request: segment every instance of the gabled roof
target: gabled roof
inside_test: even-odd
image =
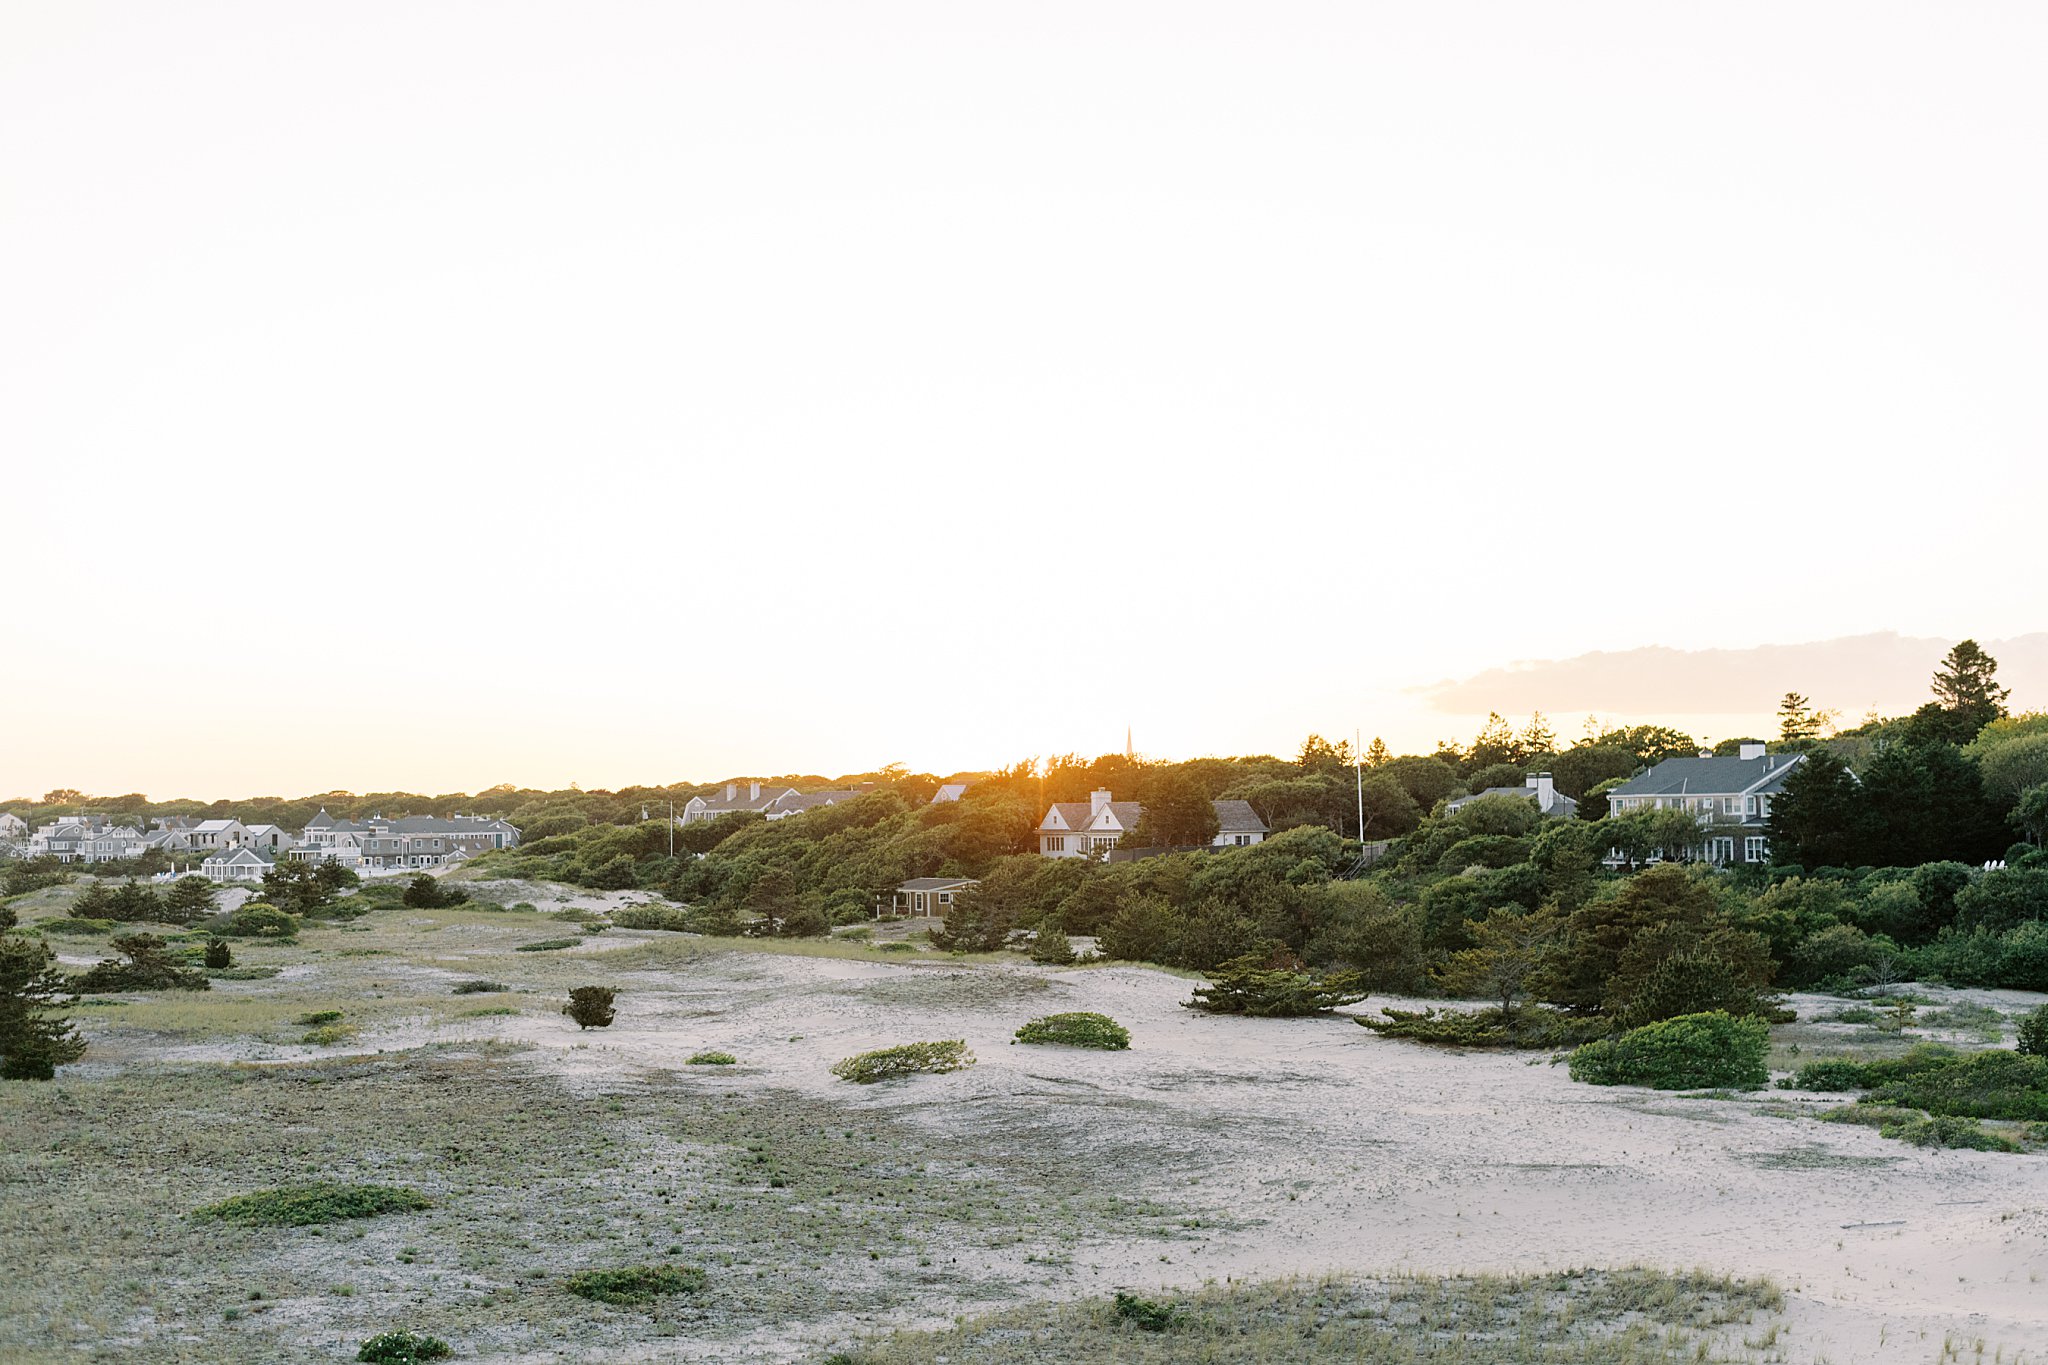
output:
[[[899,885],[898,891],[926,891],[954,889],[978,884],[978,879],[959,877],[921,877],[907,880]]]
[[[827,806],[858,798],[866,793],[850,790],[794,794],[785,793],[774,801],[772,808],[783,813],[797,813],[821,806]]]
[[[1247,801],[1234,799],[1212,801],[1218,819],[1219,833],[1266,833],[1269,828]]]
[[[307,830],[324,829],[334,823],[323,806],[318,812],[304,827]]]
[[[227,865],[239,863],[256,863],[266,866],[274,866],[274,860],[253,847],[246,845],[241,845],[229,850],[225,850],[209,855],[202,864],[216,864]]]
[[[931,799],[931,804],[960,801],[969,784],[965,782],[952,782],[942,784]]]
[[[1708,796],[1772,794],[1782,789],[1783,780],[1805,757],[1799,754],[1767,754],[1757,758],[1721,757],[1668,759],[1607,793],[1611,797],[1672,796]]]
[[[1090,827],[1107,827],[1096,823],[1105,812],[1120,830],[1127,832],[1136,826],[1142,818],[1143,810],[1141,803],[1134,801],[1109,801],[1101,808],[1089,822]]]
[[[1049,807],[1047,816],[1041,822],[1041,828],[1079,830],[1087,824],[1093,812],[1089,802],[1055,802]],[[1062,823],[1057,825],[1049,823],[1054,812],[1058,814]]]
[[[193,832],[224,832],[232,826],[239,826],[240,822],[232,818],[226,819],[214,819],[203,821],[193,827]]]

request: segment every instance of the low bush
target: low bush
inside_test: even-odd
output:
[[[1117,1291],[1114,1300],[1114,1309],[1118,1319],[1131,1323],[1143,1331],[1163,1332],[1171,1326],[1174,1314],[1173,1307],[1123,1291]]]
[[[2020,1146],[2003,1136],[1984,1130],[1976,1119],[1950,1116],[1913,1117],[1880,1128],[1881,1136],[1924,1147],[2016,1153]]]
[[[1963,1053],[1939,1044],[1920,1044],[1899,1057],[1875,1060],[1833,1059],[1807,1064],[1798,1070],[1789,1088],[1825,1091],[1868,1091],[1873,1102],[1898,1105],[1940,1116],[2018,1120],[2048,1120],[2048,1058],[2000,1049]]]
[[[301,1185],[280,1187],[230,1198],[194,1211],[194,1218],[253,1226],[308,1226],[431,1208],[432,1202],[414,1188],[319,1182]]]
[[[887,953],[913,953],[918,951],[916,945],[901,941],[892,941],[874,945],[877,951]]]
[[[1356,973],[1339,973],[1323,977],[1274,962],[1268,955],[1248,954],[1222,963],[1209,973],[1209,983],[1196,988],[1186,1007],[1212,1013],[1238,1014],[1256,1017],[1301,1017],[1326,1013],[1338,1006],[1365,999]]]
[[[208,990],[212,984],[203,973],[185,968],[174,954],[170,944],[156,935],[143,933],[115,937],[110,945],[127,960],[104,959],[73,980],[73,989],[81,994],[158,990]]]
[[[706,1273],[699,1267],[666,1265],[643,1265],[616,1269],[587,1271],[570,1276],[564,1284],[569,1292],[591,1300],[619,1306],[637,1306],[666,1295],[700,1292],[706,1284]]]
[[[204,950],[203,964],[207,969],[216,970],[226,969],[233,966],[233,959],[230,947],[224,940],[216,937],[209,939]]]
[[[316,1026],[339,1022],[343,1017],[343,1011],[335,1008],[326,1010],[314,1011],[298,1017],[294,1022],[303,1026]]]
[[[337,1045],[353,1040],[357,1035],[357,1030],[348,1024],[332,1023],[310,1029],[301,1039],[303,1045],[324,1047]]]
[[[1110,1017],[1099,1013],[1081,1011],[1054,1014],[1031,1020],[1015,1032],[1017,1042],[1032,1044],[1051,1044],[1103,1050],[1129,1050],[1130,1032]]]
[[[271,979],[279,975],[282,969],[274,965],[257,965],[208,970],[207,975],[213,980],[243,981]]]
[[[1767,1084],[1768,1025],[1753,1017],[1738,1018],[1719,1011],[1676,1017],[1627,1031],[1616,1038],[1590,1042],[1572,1052],[1568,1071],[1574,1080],[1601,1085],[1641,1085],[1664,1090],[1726,1089],[1755,1089]]]
[[[266,902],[252,901],[241,906],[215,927],[215,932],[221,936],[277,939],[289,939],[296,935],[302,924],[301,918]]]
[[[514,950],[521,952],[539,952],[560,950],[575,947],[583,940],[579,938],[559,938],[536,941],[516,946]]]
[[[686,1059],[685,1065],[708,1066],[730,1066],[736,1064],[737,1059],[731,1053],[714,1050],[704,1050],[695,1053]]]
[[[2021,1018],[2017,1027],[2017,1051],[2024,1055],[2035,1056],[2048,1056],[2048,1005],[2042,1005]]]
[[[456,995],[464,995],[482,993],[494,993],[510,991],[510,987],[504,983],[489,980],[477,979],[457,983],[451,992]]]
[[[963,1040],[919,1042],[871,1051],[843,1059],[831,1067],[832,1075],[863,1085],[914,1074],[941,1074],[958,1070],[974,1064],[975,1059]]]
[[[1067,935],[1057,923],[1049,920],[1036,933],[1029,947],[1029,956],[1032,961],[1044,965],[1066,965],[1075,962],[1076,954]]]
[[[1480,1048],[1563,1048],[1585,1044],[1612,1031],[1609,1021],[1592,1016],[1575,1016],[1543,1006],[1523,1006],[1509,1018],[1497,1006],[1473,1011],[1430,1008],[1411,1012],[1383,1006],[1379,1017],[1357,1016],[1358,1024],[1384,1036],[1444,1046]]]
[[[412,878],[402,894],[401,903],[408,908],[445,908],[461,905],[469,899],[469,893],[462,886],[446,883],[425,873]]]
[[[572,989],[562,1012],[568,1015],[584,1030],[594,1027],[609,1027],[615,1020],[615,989],[596,986],[584,986]]]
[[[520,1010],[516,1007],[510,1006],[492,1006],[462,1011],[458,1017],[474,1018],[485,1017],[513,1016],[519,1014]]]
[[[368,1362],[372,1365],[413,1365],[417,1363],[445,1359],[454,1355],[449,1342],[433,1337],[402,1330],[381,1334],[363,1341],[357,1357],[357,1362]]]
[[[639,904],[620,908],[612,913],[611,922],[618,927],[639,930],[684,931],[689,928],[689,911],[686,907],[651,904]]]

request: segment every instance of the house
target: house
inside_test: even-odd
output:
[[[1472,802],[1485,797],[1506,796],[1534,799],[1539,811],[1546,817],[1573,818],[1578,814],[1578,801],[1557,791],[1551,773],[1530,774],[1522,787],[1498,787],[1486,789],[1478,793],[1449,801],[1445,808],[1447,813],[1454,813]]]
[[[863,790],[840,790],[809,793],[786,792],[768,805],[763,812],[768,820],[772,821],[820,807],[829,806],[856,799],[869,793]]]
[[[274,865],[274,860],[256,848],[240,844],[219,849],[202,860],[199,873],[209,881],[217,884],[259,882]]]
[[[978,884],[977,878],[920,877],[911,879],[899,885],[894,895],[892,909],[896,913],[905,913],[915,916],[945,916],[950,909],[957,893]]]
[[[190,853],[192,846],[189,831],[181,826],[176,828],[166,827],[166,822],[158,821],[157,827],[141,837],[146,851],[160,851],[168,855]]]
[[[1772,799],[1783,790],[1787,777],[1805,760],[1802,754],[1768,754],[1763,743],[1744,743],[1735,757],[1671,758],[1608,792],[1609,815],[1617,816],[1655,809],[1677,809],[1694,813],[1702,829],[1699,857],[1712,863],[1765,863],[1770,859],[1766,828]]]
[[[79,850],[80,860],[90,863],[117,861],[141,857],[146,847],[144,837],[138,829],[126,826],[102,828],[93,832],[81,844]]]
[[[106,827],[104,821],[74,818],[60,820],[38,827],[30,837],[28,847],[29,857],[49,857],[65,863],[82,860],[86,857],[85,847],[95,832]]]
[[[961,800],[970,783],[963,781],[943,783],[931,798],[930,804],[942,804]]]
[[[192,851],[205,854],[240,846],[246,840],[247,830],[238,820],[230,818],[200,821],[188,830]]]
[[[29,836],[29,826],[22,818],[9,812],[0,812],[0,844],[8,844],[25,843]]]
[[[267,853],[273,858],[296,847],[296,839],[280,827],[272,824],[259,824],[246,827],[244,842]]]
[[[1095,790],[1087,802],[1057,802],[1049,808],[1039,827],[1040,854],[1049,857],[1085,857],[1098,853],[1106,856],[1144,815],[1141,803],[1115,800],[1110,790]],[[1246,801],[1214,801],[1219,828],[1210,845],[1214,847],[1243,847],[1262,842],[1270,829]]]
[[[766,787],[758,780],[741,783],[736,781],[727,783],[722,792],[711,797],[693,797],[679,809],[678,824],[687,825],[718,818],[723,815],[739,812],[767,814],[768,808],[781,799],[798,797],[796,789]]]
[[[472,815],[383,817],[380,813],[362,821],[332,818],[323,808],[306,824],[298,841],[284,843],[282,850],[300,861],[341,863],[344,867],[374,870],[417,869],[445,865],[458,851],[465,857],[481,851],[516,847],[522,832],[503,819]]]

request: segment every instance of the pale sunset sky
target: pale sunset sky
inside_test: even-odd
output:
[[[645,783],[906,765],[942,773],[1125,743],[1158,757],[1292,751],[1309,730],[1415,749],[1540,705],[1568,738],[1589,712],[1725,737],[1758,729],[1788,688],[1849,714],[1917,706],[1940,652],[1967,635],[1999,654],[2015,705],[2048,706],[2043,494],[2048,492],[2048,8],[2035,3],[887,3],[112,3],[0,0],[0,529],[10,591],[0,638],[0,801],[59,786],[166,797]]]

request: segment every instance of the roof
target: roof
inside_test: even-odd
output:
[[[267,866],[274,865],[274,860],[253,847],[246,845],[239,845],[232,849],[217,852],[204,859],[203,863],[231,864],[241,862],[256,862]]]
[[[960,801],[969,784],[965,782],[949,782],[941,785],[931,799],[931,804]]]
[[[793,795],[786,793],[775,800],[775,808],[784,813],[798,813],[819,806],[827,806],[858,798],[866,793],[850,790],[840,790],[797,794]]]
[[[898,891],[927,891],[953,889],[978,884],[978,879],[962,877],[921,877],[907,880],[898,887]]]
[[[303,827],[308,830],[328,828],[333,822],[323,806],[315,816]]]
[[[214,819],[203,821],[193,827],[193,832],[222,832],[233,826],[238,826],[240,822],[232,818],[227,819]]]
[[[1053,812],[1058,812],[1066,827],[1076,830],[1083,829],[1092,816],[1091,803],[1085,802],[1055,802],[1050,806],[1046,819],[1050,819]],[[1041,828],[1045,827],[1045,820],[1041,820]]]
[[[1447,802],[1446,810],[1457,811],[1472,802],[1483,798],[1502,796],[1516,798],[1533,799],[1544,814],[1577,813],[1578,801],[1557,791],[1552,787],[1546,791],[1526,785],[1511,787],[1494,787]]]
[[[1797,754],[1767,754],[1758,758],[1720,757],[1667,759],[1648,771],[1608,791],[1610,797],[1665,796],[1711,796],[1774,793],[1782,789],[1783,781],[1805,756]]]
[[[1267,832],[1269,828],[1247,801],[1234,799],[1212,801],[1219,824],[1219,833]]]

